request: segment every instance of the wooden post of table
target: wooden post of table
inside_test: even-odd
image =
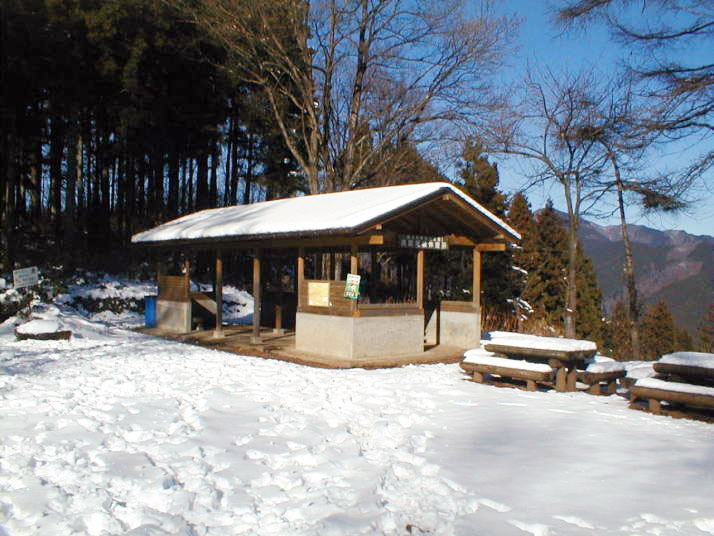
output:
[[[416,286],[416,305],[420,310],[424,310],[424,284],[425,262],[425,252],[422,248],[417,251],[417,263]]]
[[[305,259],[305,248],[301,246],[298,250],[297,265],[296,267],[297,301],[298,312],[304,304],[303,301],[304,283],[305,273],[304,275]]]
[[[480,312],[481,275],[481,269],[482,261],[481,252],[477,247],[473,247],[473,272],[472,277],[473,281],[472,286],[473,295],[472,298],[474,307]]]
[[[224,333],[222,327],[222,313],[223,303],[222,299],[223,295],[223,265],[222,252],[220,249],[216,251],[215,286],[216,318],[214,334],[215,339],[224,337]]]
[[[254,306],[252,332],[252,343],[258,343],[262,342],[260,336],[261,300],[262,302],[261,281],[262,249],[260,248],[256,248],[253,260],[253,286]]]
[[[350,273],[354,274],[358,274],[359,266],[359,257],[358,246],[355,244],[351,245],[350,266]],[[352,299],[350,304],[350,308],[353,316],[358,316],[358,299]]]
[[[577,392],[577,387],[576,383],[577,381],[577,370],[575,364],[569,364],[567,368],[566,388],[568,392]]]

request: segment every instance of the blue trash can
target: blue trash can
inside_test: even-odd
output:
[[[156,326],[156,302],[157,296],[145,296],[145,328],[152,328]]]

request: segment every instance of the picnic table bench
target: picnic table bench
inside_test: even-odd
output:
[[[577,380],[587,385],[587,393],[595,395],[610,395],[616,393],[617,386],[617,382],[623,380],[626,374],[624,364],[613,361],[605,360],[594,361],[588,365],[586,369],[577,371]],[[603,359],[598,356],[598,359]]]
[[[653,367],[658,374],[655,378],[641,378],[630,388],[630,407],[637,409],[645,409],[656,414],[667,414],[675,417],[686,416],[702,417],[708,420],[714,420],[714,354],[691,352],[676,352],[661,357]],[[646,402],[646,409],[640,406],[639,402]]]
[[[551,386],[555,372],[549,365],[541,364],[491,355],[489,353],[477,350],[465,352],[465,357],[461,364],[461,368],[473,376],[474,382],[495,384],[492,379],[493,375],[506,379],[524,381],[527,391],[536,391],[539,383]],[[510,385],[518,386],[511,381]]]
[[[504,355],[510,358],[531,358],[545,361],[555,372],[555,389],[559,392],[577,391],[577,367],[579,363],[583,369],[585,360],[594,356],[597,350],[596,344],[588,341],[550,337],[540,337],[510,333],[505,336],[492,336],[492,340],[484,342],[484,348],[488,351]]]

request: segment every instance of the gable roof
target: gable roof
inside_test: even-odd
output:
[[[439,199],[446,194],[451,194],[461,207],[472,213],[471,217],[494,235],[499,235],[507,241],[520,242],[520,234],[503,221],[451,184],[444,182],[432,182],[348,191],[281,199],[251,204],[204,210],[178,218],[133,236],[132,243],[149,245],[206,241],[257,240],[278,237],[309,237],[338,234],[359,234],[380,223],[394,218],[425,203]]]

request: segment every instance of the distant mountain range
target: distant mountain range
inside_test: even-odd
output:
[[[681,231],[660,231],[638,225],[627,225],[633,250],[638,290],[641,300],[647,304],[664,300],[668,305],[678,325],[695,335],[709,305],[714,301],[714,236],[697,236]],[[586,254],[592,259],[607,311],[611,311],[615,303],[624,298],[623,276],[624,249],[619,225],[605,227],[583,219],[578,234]]]

